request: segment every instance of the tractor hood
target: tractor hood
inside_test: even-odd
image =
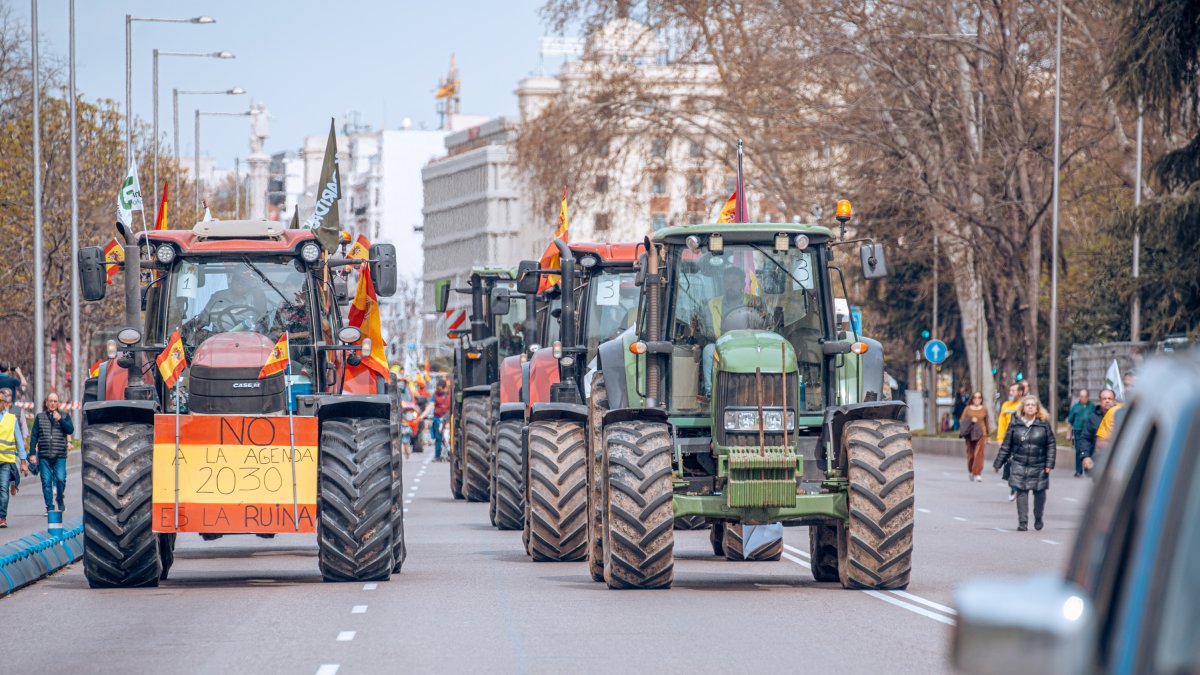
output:
[[[264,365],[276,342],[257,332],[228,332],[214,335],[205,340],[196,350],[192,358],[192,366],[206,368],[222,368],[255,369],[255,374]]]
[[[726,332],[716,341],[714,362],[717,370],[734,373],[754,373],[758,368],[764,373],[794,372],[797,368],[796,356],[793,346],[781,336],[774,332],[752,329],[739,329]]]
[[[279,373],[263,378],[258,377],[276,342],[256,332],[228,332],[211,336],[198,347],[193,355],[189,377],[189,412],[210,414],[266,414],[283,412],[286,403],[284,375]]]

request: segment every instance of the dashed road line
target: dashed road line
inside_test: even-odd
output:
[[[1054,540],[1045,539],[1041,539],[1040,541],[1051,545],[1059,545],[1059,542],[1058,542]]]
[[[951,626],[956,625],[956,620],[938,613],[928,610],[922,607],[905,602],[897,598],[880,591],[870,590],[864,591],[864,593],[871,596],[915,613]]]
[[[373,582],[364,584],[363,589],[365,591],[373,591],[378,588],[378,584]]]
[[[352,641],[356,635],[356,631],[342,631],[337,634],[336,641]]]
[[[339,664],[322,664],[316,672],[316,675],[335,675],[339,669]]]
[[[1078,499],[1070,497],[1063,497],[1064,501],[1072,502],[1076,502],[1079,500]]]
[[[366,605],[356,605],[352,607],[351,612],[353,614],[361,614],[366,613],[368,606]]]
[[[952,518],[957,521],[964,522],[968,522],[968,519],[962,517],[956,516]]]
[[[996,527],[991,528],[995,531],[1000,532],[1007,532],[1009,531],[1004,528]]]
[[[922,508],[918,508],[917,511],[921,513],[930,513],[932,512],[928,509]]]

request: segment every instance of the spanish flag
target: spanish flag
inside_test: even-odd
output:
[[[716,221],[717,224],[724,224],[737,222],[737,210],[738,194],[735,189],[724,205],[721,210]]]
[[[359,234],[354,243],[349,250],[346,257],[353,260],[367,261],[369,258],[369,249],[370,245],[368,240],[365,235]]]
[[[168,191],[169,183],[164,181],[164,186],[155,221],[155,230],[164,230],[168,229]]]
[[[112,285],[115,277],[122,267],[119,263],[124,262],[124,251],[119,241],[114,237],[103,249],[105,263],[110,263],[106,265],[107,284]]]
[[[100,368],[105,359],[100,359],[93,364],[89,370],[89,377],[94,378],[98,377]]]
[[[564,243],[568,241],[568,207],[567,188],[565,185],[560,207],[560,212],[558,220],[558,225],[549,244],[539,260],[539,266],[544,269],[560,267],[560,258],[558,249],[554,242],[555,239],[562,239]],[[542,275],[537,293],[541,293],[559,283],[561,276],[554,274]]]
[[[187,365],[184,348],[179,329],[176,329],[169,340],[166,347],[156,359],[157,365],[165,386],[169,388],[173,387]]]
[[[258,380],[286,370],[290,367],[290,343],[286,330],[274,346],[266,362],[258,375]]]
[[[379,305],[369,266],[361,266],[359,279],[354,299],[347,315],[348,325],[360,328],[364,340],[370,340],[371,350],[369,356],[365,356],[360,367],[365,367],[387,380],[390,376],[385,350],[386,344],[383,338],[381,329]]]

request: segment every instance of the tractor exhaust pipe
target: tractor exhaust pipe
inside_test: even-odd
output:
[[[659,306],[661,287],[661,280],[659,274],[659,251],[650,241],[647,236],[645,243],[647,250],[647,268],[644,283],[649,287],[646,295],[647,317],[647,340],[655,342],[661,340],[660,331]],[[649,354],[647,360],[647,392],[646,405],[649,409],[658,407],[659,395],[659,360],[657,354]]]

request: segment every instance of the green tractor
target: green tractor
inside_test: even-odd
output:
[[[499,409],[499,364],[508,356],[521,354],[524,349],[524,298],[510,293],[515,287],[515,268],[500,266],[473,267],[466,287],[453,289],[471,296],[468,329],[448,332],[448,338],[459,341],[455,348],[452,398],[450,466],[451,491],[454,497],[472,502],[488,502],[491,482],[490,472],[492,440]],[[444,312],[448,303],[449,285],[443,285],[436,303],[437,311]]]
[[[613,588],[669,588],[673,579],[674,519],[702,518],[710,523],[713,553],[733,559],[777,559],[782,551],[782,522],[809,527],[812,574],[817,581],[839,581],[845,588],[904,589],[909,581],[913,546],[914,476],[911,441],[903,403],[883,400],[883,355],[880,343],[857,335],[835,308],[834,285],[846,296],[842,271],[832,263],[832,247],[858,242],[866,278],[886,276],[882,245],[863,239],[841,242],[828,228],[801,224],[730,224],[673,226],[655,233],[639,266],[641,295],[637,328],[599,346],[598,370],[591,379],[588,421],[590,481],[589,565],[593,578]],[[849,219],[839,204],[839,220]]]

